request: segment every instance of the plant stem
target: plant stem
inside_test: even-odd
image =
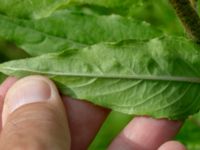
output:
[[[176,11],[177,14],[180,19],[186,30],[193,40],[200,42],[200,19],[197,13],[193,7],[190,0],[169,0],[172,5]]]
[[[197,0],[189,0],[192,6],[196,11],[197,8]]]

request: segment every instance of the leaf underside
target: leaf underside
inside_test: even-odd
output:
[[[76,98],[89,101],[98,105],[109,108],[116,111],[129,114],[142,115],[150,115],[157,118],[182,119],[198,111],[200,107],[200,92],[199,94],[200,86],[200,72],[199,68],[200,62],[199,58],[200,56],[199,47],[186,39],[173,37],[163,37],[150,40],[139,41],[133,40],[120,42],[115,44],[103,43],[78,50],[69,50],[61,53],[47,54],[38,57],[8,62],[0,65],[0,70],[6,74],[23,76],[33,74],[40,74],[47,75],[59,84],[62,92]]]
[[[81,100],[86,100],[101,106],[109,108],[113,110],[92,144],[90,145],[89,149],[106,149],[109,144],[112,140],[130,120],[132,115],[149,115],[157,118],[180,119],[184,119],[190,115],[199,111],[200,107],[200,96],[199,92],[200,74],[199,66],[200,60],[199,46],[184,38],[179,37],[162,37],[163,33],[155,29],[155,26],[164,31],[165,34],[181,35],[185,35],[175,15],[167,1],[163,0],[159,1],[143,0],[48,0],[29,0],[25,1],[13,0],[0,0],[0,38],[9,41],[24,50],[30,55],[36,57],[8,62],[0,65],[0,71],[8,75],[12,75],[22,77],[27,75],[38,74],[49,76],[59,87],[62,93]],[[184,143],[188,149],[199,149],[199,141],[198,134],[194,134],[199,128],[199,114],[186,121],[184,126],[177,139]],[[143,21],[139,21],[132,18],[149,21],[154,27]],[[0,81],[6,78],[0,73]]]

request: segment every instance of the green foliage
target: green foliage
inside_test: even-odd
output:
[[[134,4],[132,1],[133,0],[124,0],[122,4],[121,0],[88,0],[55,0],[31,0],[23,1],[19,3],[18,0],[0,0],[0,12],[1,12],[9,16],[15,17],[26,18],[35,18],[33,19],[43,18],[48,16],[52,13],[58,9],[65,7],[69,7],[71,5],[84,5],[88,4],[89,5],[94,5],[109,8],[118,10],[123,11],[121,10],[125,11],[130,10],[134,6],[143,0],[135,0]]]
[[[176,139],[180,141],[185,145],[186,145],[189,150],[199,150],[200,148],[200,141],[199,143],[200,135],[200,113],[194,117],[192,117],[184,123],[184,125],[180,132],[177,136]]]
[[[28,56],[25,52],[15,47],[16,46],[12,44],[1,39],[0,40],[0,63],[10,60],[22,58],[24,58]],[[0,74],[0,84],[6,77],[7,76],[1,73]]]
[[[4,78],[5,80],[5,75],[1,73],[0,74],[0,83],[3,82]]]
[[[168,34],[179,35],[184,35],[184,31],[172,8],[168,2],[168,0],[158,0],[160,1],[154,0],[143,0],[143,3],[134,7],[134,9],[131,9],[128,15],[141,20],[145,20],[152,24],[154,26],[155,26],[160,29],[164,32]]]
[[[144,22],[137,21],[130,18],[126,18],[116,15],[103,16],[89,15],[77,12],[73,12],[65,10],[54,13],[52,16],[46,18],[37,20],[33,20],[15,19],[0,15],[0,36],[8,40],[16,43],[20,47],[32,55],[39,55],[51,52],[56,52],[65,50],[70,49],[78,48],[97,43],[105,41],[113,42],[128,39],[147,39],[162,35],[160,31],[152,28],[148,23]]]
[[[94,0],[96,1],[92,0],[69,0],[69,4],[73,4],[73,3],[77,5],[84,5],[82,4],[95,5],[100,6],[108,8],[117,8],[121,10],[126,9],[133,8],[131,7],[137,4],[137,3],[143,1],[141,0],[135,0],[134,4],[132,0],[124,0],[122,4],[121,0]]]
[[[30,0],[26,1],[10,0],[0,0],[0,36],[4,41],[0,41],[0,61],[3,62],[9,60],[27,57],[27,55],[18,50],[13,44],[35,57],[7,62],[0,65],[0,71],[10,75],[14,75],[23,76],[31,74],[43,74],[48,76],[56,82],[62,92],[76,98],[85,99],[96,104],[115,110],[111,114],[96,137],[95,141],[91,145],[91,149],[96,149],[100,144],[104,150],[114,136],[122,129],[129,120],[131,116],[125,114],[148,115],[159,118],[164,117],[171,119],[183,119],[192,114],[200,110],[199,92],[200,88],[199,79],[200,72],[199,68],[200,64],[200,46],[186,39],[184,31],[174,12],[166,0],[123,0],[39,0]],[[185,144],[192,150],[199,149],[198,138],[200,117],[197,115],[188,120],[183,128],[177,138]],[[110,124],[119,124],[113,129],[114,133],[110,129]],[[0,74],[0,81],[6,77]],[[181,36],[181,37],[168,36],[168,34],[172,35]]]
[[[101,43],[84,49],[67,51],[60,53],[48,54],[33,58],[15,61],[13,61],[0,65],[0,71],[4,72],[5,74],[22,76],[30,74],[40,74],[49,75],[51,78],[65,86],[65,88],[61,88],[62,91],[78,99],[85,99],[94,103],[111,109],[119,112],[137,115],[145,115],[147,114],[159,118],[182,119],[196,112],[200,109],[199,92],[200,88],[198,75],[200,75],[199,65],[200,65],[199,56],[200,58],[199,46],[183,38],[167,37],[163,37],[145,41],[133,41],[129,40],[114,44]],[[193,101],[188,101],[189,98]]]
[[[67,3],[68,0],[30,0],[24,0],[19,2],[18,0],[0,0],[0,12],[9,16],[14,17],[31,18],[38,18],[45,17],[49,15],[54,11],[65,3]]]
[[[104,123],[93,142],[88,149],[89,150],[102,150],[107,148],[107,147],[113,139],[115,137],[119,134],[119,133],[130,120],[132,120],[133,116],[131,115],[123,114],[118,112],[112,111],[107,118]],[[102,140],[103,138],[104,140],[106,136],[106,141]]]
[[[0,62],[4,62],[10,60],[22,58],[24,58],[28,56],[24,51],[18,48],[13,44],[4,40],[0,39]]]

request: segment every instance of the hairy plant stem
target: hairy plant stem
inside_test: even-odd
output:
[[[200,42],[200,19],[197,13],[193,7],[191,3],[191,0],[169,0],[172,5],[174,8],[177,14],[185,28],[187,32],[194,41]]]
[[[197,0],[189,0],[191,3],[192,6],[196,11],[197,7]]]

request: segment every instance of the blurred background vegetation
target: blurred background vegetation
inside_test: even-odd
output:
[[[11,60],[23,58],[28,57],[28,55],[22,50],[16,47],[15,45],[8,41],[4,41],[0,36],[0,63]],[[7,77],[1,73],[0,74],[0,82],[1,82]]]
[[[129,10],[124,11],[115,9],[117,10],[115,10],[118,14],[125,13],[130,17],[130,16],[138,19],[146,21],[150,23],[154,26],[161,30],[166,34],[172,35],[183,36],[185,35],[185,32],[176,16],[174,11],[170,5],[167,0],[137,0],[137,5],[135,5]],[[184,143],[189,149],[194,150],[200,150],[200,114],[199,114],[192,117],[186,121],[183,127],[177,137],[177,139]],[[22,50],[18,48],[14,45],[13,46],[12,41],[5,41],[0,38],[0,62],[4,62],[10,60],[28,57],[28,55]],[[74,8],[75,9],[82,9],[87,11],[87,10],[91,9],[90,6],[82,6]],[[5,76],[1,74],[0,75],[0,83],[5,77]],[[101,8],[96,8],[92,7],[96,13],[98,13],[98,9],[103,9]],[[105,14],[109,14],[109,11],[105,10]]]

